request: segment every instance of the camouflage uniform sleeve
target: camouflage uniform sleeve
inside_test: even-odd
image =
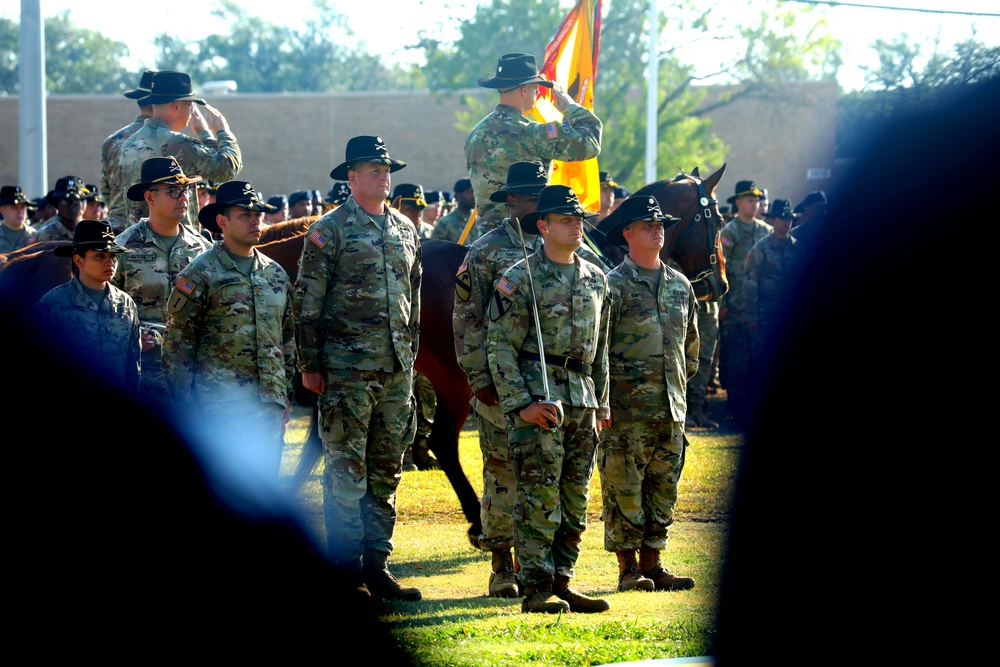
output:
[[[141,375],[141,341],[140,324],[137,307],[132,299],[122,291],[121,298],[127,299],[125,311],[131,326],[128,348],[124,366],[128,388],[134,391],[138,389]]]
[[[700,339],[698,328],[698,315],[701,307],[694,292],[693,288],[689,285],[689,300],[687,330],[684,344],[685,346],[685,356],[687,380],[689,383],[699,370]]]
[[[531,123],[521,136],[521,143],[532,159],[571,161],[581,161],[598,157],[601,151],[603,123],[591,111],[577,104],[569,104],[563,115],[563,122]]]
[[[453,318],[453,328],[457,334],[455,340],[458,361],[468,377],[473,393],[493,384],[487,359],[487,351],[485,309],[493,290],[492,275],[486,275],[487,269],[484,265],[483,259],[478,249],[471,249],[456,277],[456,294]]]
[[[492,320],[487,330],[487,346],[489,367],[500,399],[500,406],[503,412],[510,413],[529,404],[533,400],[521,375],[518,360],[518,354],[531,327],[531,323],[527,301],[529,297],[525,295],[521,289],[515,286],[515,290],[510,295],[497,290],[491,299],[489,316]]]
[[[743,305],[745,321],[750,322],[757,321],[759,317],[759,279],[763,255],[762,251],[756,244],[748,256],[746,262],[746,273],[744,277],[742,306]]]
[[[594,383],[595,393],[598,401],[597,418],[606,419],[611,417],[609,402],[609,378],[608,355],[609,330],[612,308],[611,294],[606,281],[604,281],[604,300],[599,323],[598,340],[594,362],[592,378]]]
[[[410,322],[411,326],[412,346],[413,359],[415,360],[419,349],[420,315],[420,309],[421,299],[420,290],[422,278],[422,252],[420,242],[416,242],[416,257],[411,268],[410,280],[411,298]]]
[[[165,381],[176,408],[195,402],[194,382],[198,344],[197,335],[205,308],[204,298],[207,293],[207,277],[194,269],[193,265],[189,265],[178,276],[167,303],[168,314],[161,352],[161,360]]]
[[[292,287],[291,282],[284,270],[280,269],[285,279],[285,288],[287,297],[282,323],[282,351],[288,389],[288,407],[294,398],[294,376],[296,368],[295,321],[293,313],[292,294]]]
[[[297,365],[300,372],[318,372],[323,370],[320,357],[323,345],[323,334],[321,323],[328,284],[331,278],[331,272],[336,266],[337,253],[334,246],[339,246],[336,229],[326,225],[314,223],[307,233],[299,263],[299,270],[293,293],[293,312],[296,323]]]
[[[174,133],[163,147],[163,155],[175,155],[187,175],[199,175],[219,183],[232,180],[239,174],[243,166],[241,152],[235,136],[231,132],[220,131],[217,136],[217,145],[213,146],[179,133]]]

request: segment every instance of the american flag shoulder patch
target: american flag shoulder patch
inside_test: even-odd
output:
[[[177,279],[176,288],[180,291],[188,295],[191,295],[195,289],[197,285],[193,282],[182,276]]]
[[[517,285],[510,282],[505,278],[501,278],[497,284],[496,287],[497,290],[509,297],[512,296],[517,289]]]
[[[553,139],[557,138],[559,133],[559,124],[555,122],[550,123],[546,124],[546,129],[548,138]]]
[[[463,262],[459,268],[457,272],[457,273],[461,273],[467,270],[467,262]]]
[[[323,248],[328,242],[328,238],[321,234],[318,230],[314,230],[309,234],[308,239],[318,247]]]

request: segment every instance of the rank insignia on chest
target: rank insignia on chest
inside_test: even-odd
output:
[[[510,282],[504,278],[501,278],[497,284],[496,289],[501,292],[508,297],[512,296],[517,289],[517,285]]]
[[[176,288],[180,291],[188,295],[191,295],[195,289],[197,285],[193,282],[183,277],[179,277],[176,284]]]
[[[328,238],[321,234],[318,230],[314,230],[309,234],[308,239],[319,248],[323,248],[328,242]]]
[[[546,124],[546,130],[548,138],[553,139],[557,138],[559,135],[559,125],[555,121],[550,123]]]

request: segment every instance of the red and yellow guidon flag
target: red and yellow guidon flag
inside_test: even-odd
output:
[[[540,70],[549,80],[559,82],[576,102],[593,111],[593,94],[600,44],[600,32],[601,0],[577,0],[576,4],[561,24],[555,36],[546,48],[544,62]],[[571,186],[577,194],[583,207],[591,211],[600,211],[600,185],[598,163],[597,158],[578,162],[553,161],[550,183]],[[562,114],[556,110],[550,89],[539,87],[540,93],[532,113],[540,123],[562,122]]]

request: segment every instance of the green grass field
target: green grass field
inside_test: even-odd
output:
[[[578,591],[607,598],[612,608],[603,614],[522,615],[519,600],[492,599],[486,594],[490,560],[488,553],[472,549],[465,534],[467,525],[454,494],[442,471],[405,472],[397,494],[398,519],[390,568],[403,583],[420,587],[424,600],[416,603],[382,603],[381,618],[392,625],[394,635],[419,666],[592,665],[659,658],[695,657],[709,654],[713,643],[720,578],[733,491],[742,440],[739,435],[702,436],[691,434],[675,519],[664,561],[670,569],[697,579],[694,590],[673,593],[617,592],[617,562],[614,555],[603,550],[600,481],[596,472],[592,480],[588,523],[573,585]],[[465,472],[477,493],[482,489],[481,462],[476,432],[469,421],[460,441],[460,455]],[[322,537],[322,504],[318,473],[311,476],[299,495],[309,525]],[[301,413],[290,423],[283,472],[289,475],[300,453],[307,422]]]

